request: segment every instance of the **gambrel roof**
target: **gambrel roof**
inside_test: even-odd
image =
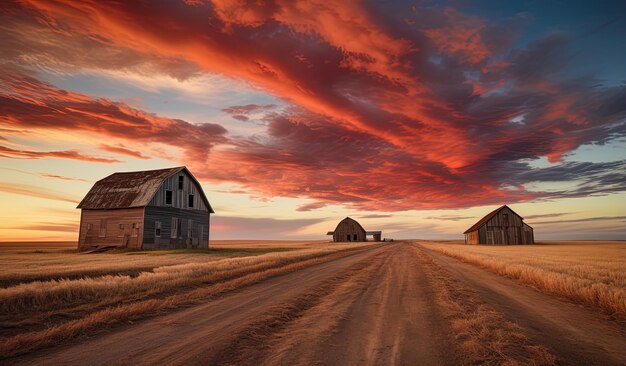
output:
[[[199,183],[187,168],[183,166],[165,169],[143,171],[115,173],[97,181],[77,207],[83,209],[115,209],[141,207],[147,206],[166,179],[172,175],[184,172],[196,183],[200,196],[210,213],[214,213]]]

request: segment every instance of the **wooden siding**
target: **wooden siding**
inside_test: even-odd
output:
[[[366,232],[355,220],[349,219],[345,219],[340,222],[336,228],[333,233],[333,241],[337,242],[341,242],[354,241],[361,242],[366,241]]]
[[[84,250],[98,246],[116,246],[134,249],[140,249],[143,237],[143,226],[144,208],[140,208],[97,210],[82,209],[81,214],[81,222],[79,232],[79,250]]]
[[[163,207],[147,206],[145,209],[143,238],[143,249],[165,249],[188,248],[208,248],[209,233],[210,225],[210,214],[206,211],[202,211],[194,209],[183,209],[171,207]],[[172,239],[172,218],[177,218],[179,223],[176,237]],[[156,231],[155,224],[157,221],[161,222],[161,234],[159,238],[155,236]],[[191,227],[189,225],[191,219]]]
[[[506,206],[476,230],[467,233],[467,244],[483,244],[506,245],[534,244],[534,237],[532,228],[523,222],[523,219]]]
[[[184,209],[189,209],[201,211],[209,211],[201,197],[200,189],[184,170],[165,179],[151,200],[148,206],[168,207]],[[166,191],[172,191],[172,205],[166,204]],[[194,197],[193,208],[188,208],[188,195],[193,193]],[[179,176],[184,176],[183,190],[179,189]]]

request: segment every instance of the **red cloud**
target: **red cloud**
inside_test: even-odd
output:
[[[26,75],[18,68],[5,67],[0,72],[0,88],[5,92],[0,95],[0,122],[16,127],[81,131],[145,143],[156,142],[183,149],[188,160],[205,161],[207,154],[214,145],[226,141],[225,135],[226,131],[222,126],[210,123],[192,124],[185,121],[165,118],[143,112],[121,103],[117,103],[104,99],[96,99],[83,95],[62,90]],[[72,151],[40,153],[3,148],[0,152],[7,156],[32,158],[46,156],[52,156],[99,162],[120,162],[115,159],[106,159],[84,156]],[[110,151],[136,157],[144,157],[140,153],[123,148],[104,145]]]
[[[273,104],[266,105],[248,104],[249,105],[236,106],[232,106],[222,109],[223,112],[234,115],[246,115],[252,113],[265,112],[263,111],[271,110],[277,106]]]
[[[342,202],[362,209],[395,210],[462,207],[533,199],[539,197],[566,196],[569,192],[530,192],[517,188],[535,179],[542,181],[558,180],[556,170],[537,175],[527,161],[546,155],[553,162],[584,143],[603,143],[625,134],[625,87],[598,87],[596,80],[567,80],[555,77],[567,61],[567,38],[555,33],[508,52],[516,34],[508,23],[498,25],[451,9],[419,8],[406,19],[390,18],[387,12],[377,12],[374,5],[346,2],[276,0],[259,3],[214,0],[211,4],[81,1],[33,2],[16,17],[4,16],[22,32],[0,27],[13,41],[1,46],[9,61],[28,60],[57,67],[63,52],[73,54],[62,62],[81,68],[119,68],[139,72],[176,74],[176,69],[188,78],[202,70],[245,80],[281,98],[292,107],[277,114],[254,105],[223,108],[243,121],[248,113],[264,110],[268,138],[228,138],[223,127],[211,124],[198,125],[149,114],[109,100],[93,98],[59,89],[5,66],[0,74],[0,121],[13,127],[77,130],[143,143],[155,142],[184,149],[184,162],[206,180],[236,182],[264,195],[313,198],[315,202],[300,209]],[[578,194],[621,190],[620,177],[594,173],[596,181],[606,182],[605,188],[590,184],[583,175],[572,175],[583,183]],[[61,47],[67,43],[72,51],[84,46],[97,51],[98,57],[79,57]],[[168,67],[169,61],[183,68]],[[577,170],[577,164],[565,168]]]
[[[77,181],[88,182],[86,179],[69,177],[62,176],[54,174],[44,173],[39,173],[40,176],[47,178],[63,180],[72,181]]]
[[[144,156],[141,152],[137,151],[131,150],[122,146],[114,146],[103,144],[102,143],[99,147],[100,150],[118,154],[130,156],[139,159],[146,160],[150,159],[150,157]]]
[[[59,158],[101,163],[117,163],[122,161],[116,159],[104,158],[87,155],[82,154],[75,150],[53,151],[49,151],[41,152],[37,151],[19,150],[9,148],[4,146],[0,146],[0,157],[9,158],[35,159],[48,158]]]

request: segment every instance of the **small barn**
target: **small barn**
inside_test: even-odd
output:
[[[327,232],[327,235],[333,235],[333,242],[362,242],[367,241],[367,236],[372,236],[374,241],[381,241],[382,231],[367,231],[355,220],[349,217],[347,217],[339,222],[334,231]]]
[[[534,237],[533,228],[527,224],[523,222],[524,219],[507,206],[505,205],[493,211],[488,214],[467,230],[465,232],[465,244],[492,244],[505,245],[534,244]]]
[[[115,173],[97,181],[77,207],[81,209],[81,219],[78,244],[79,250],[87,250],[102,247],[114,247],[139,249],[208,248],[210,221],[210,215],[214,212],[198,181],[185,166],[166,169]]]

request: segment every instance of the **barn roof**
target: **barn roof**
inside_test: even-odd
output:
[[[355,220],[349,217],[347,217],[340,221],[335,230],[337,230],[337,229],[342,222],[347,221],[351,221],[357,224],[357,225],[361,230],[365,231],[365,230],[361,225],[360,223],[359,223]]]
[[[77,207],[83,209],[115,209],[139,207],[147,206],[165,180],[172,175],[180,172],[184,170],[197,185],[201,197],[210,212],[214,213],[199,183],[187,168],[183,166],[165,169],[129,172],[120,172],[112,174],[96,182]]]
[[[507,206],[508,205],[503,205],[488,214],[463,233],[465,234],[478,230],[478,229],[501,211],[502,209],[507,208],[512,212],[518,216],[519,216],[522,221],[524,219],[514,211]]]

